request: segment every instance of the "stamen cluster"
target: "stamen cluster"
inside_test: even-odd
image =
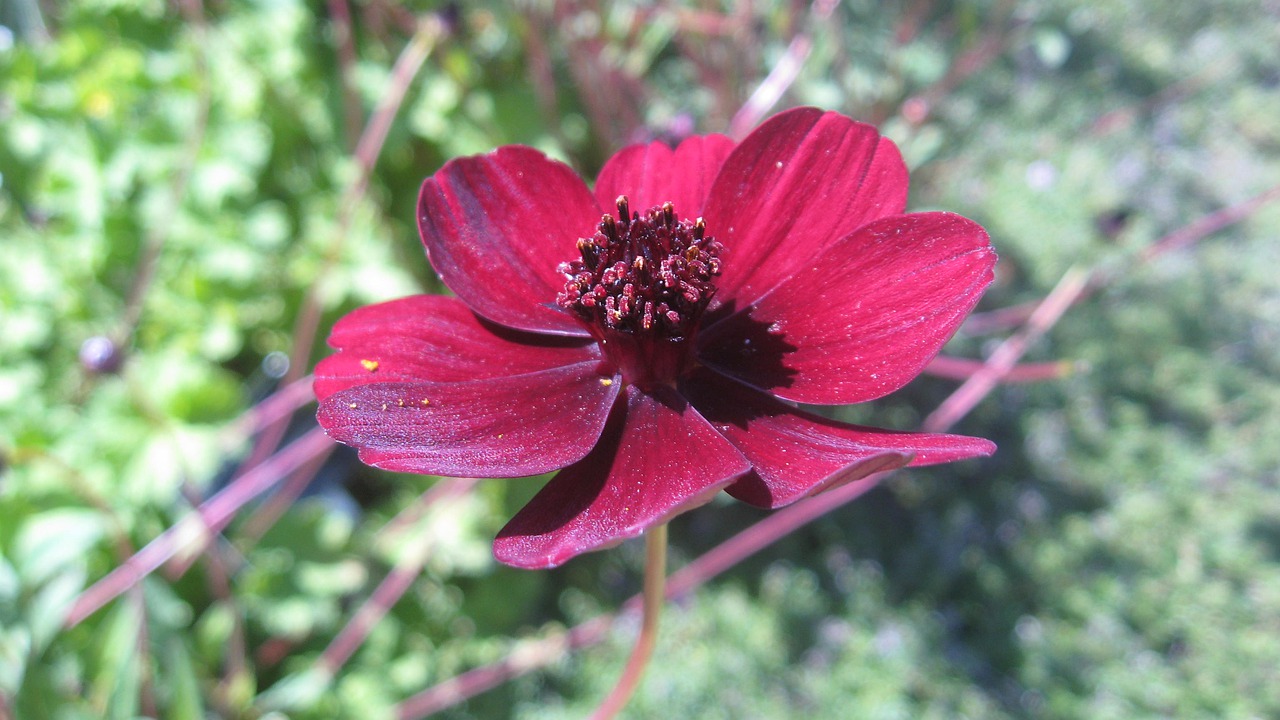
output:
[[[716,290],[712,279],[720,274],[722,245],[706,234],[704,221],[679,220],[670,202],[650,208],[642,214],[631,212],[626,196],[617,199],[618,218],[605,213],[593,236],[578,240],[577,248],[582,258],[559,264],[558,269],[567,278],[563,291],[557,295],[557,302],[597,329],[648,334],[679,340],[688,338]]]

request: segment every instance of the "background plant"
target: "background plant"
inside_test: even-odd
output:
[[[489,538],[538,483],[442,481],[370,472],[311,434],[306,379],[328,325],[352,307],[413,292],[439,290],[412,226],[418,184],[448,158],[520,141],[543,149],[591,175],[609,152],[630,141],[728,129],[741,134],[777,107],[813,103],[875,122],[900,143],[913,171],[912,209],[954,209],[985,224],[1002,256],[999,283],[954,343],[937,375],[845,418],[913,429],[1009,337],[1034,340],[1019,364],[967,415],[957,430],[996,439],[1002,449],[991,461],[899,474],[784,537],[752,509],[728,503],[675,522],[672,569],[694,563],[666,616],[656,663],[630,710],[636,717],[1266,717],[1280,713],[1280,626],[1280,411],[1280,244],[1280,65],[1275,4],[1228,0],[1173,6],[1135,2],[913,2],[891,9],[867,2],[406,4],[75,2],[52,7],[26,0],[0,6],[0,224],[0,717],[414,717],[441,695],[416,695],[475,667],[462,690],[519,677],[442,711],[445,717],[581,717],[607,690],[628,650],[636,615],[600,622],[637,589],[641,551],[631,544],[543,574],[507,570],[489,558]],[[84,593],[160,536],[161,569],[89,615]],[[202,553],[200,532],[162,534],[222,487],[234,522]],[[763,549],[713,576],[704,553],[748,527]],[[1054,287],[1060,319],[1025,323]],[[274,492],[244,505],[253,481]]]

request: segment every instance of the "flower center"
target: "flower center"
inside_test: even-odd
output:
[[[607,357],[622,373],[625,381],[642,385],[670,383],[689,366],[691,342],[696,333],[699,320],[715,292],[714,278],[720,274],[722,246],[707,234],[703,220],[680,220],[670,202],[633,214],[625,195],[617,199],[618,218],[606,213],[592,236],[578,240],[577,247],[581,258],[559,264],[558,269],[567,278],[563,290],[557,296],[557,305],[573,312],[601,343]]]

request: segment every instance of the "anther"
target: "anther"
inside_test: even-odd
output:
[[[670,201],[633,214],[626,196],[617,197],[618,218],[605,214],[593,236],[580,239],[576,246],[582,258],[557,266],[567,281],[556,299],[558,305],[572,311],[602,337],[608,332],[641,333],[663,340],[680,341],[690,338],[697,330],[698,321],[715,292],[714,277],[719,274],[722,246],[706,234],[706,223],[700,218],[694,221],[680,219]]]

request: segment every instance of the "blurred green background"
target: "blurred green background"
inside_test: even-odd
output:
[[[511,653],[516,644],[613,609],[638,588],[642,552],[635,542],[540,574],[499,567],[489,556],[490,538],[539,483],[497,480],[428,507],[418,499],[436,480],[374,472],[337,453],[304,466],[290,486],[314,480],[303,498],[250,505],[185,575],[168,567],[70,630],[63,623],[76,597],[253,461],[252,447],[274,449],[281,427],[244,415],[279,385],[309,370],[333,321],[355,306],[415,292],[440,292],[413,227],[417,186],[447,159],[509,143],[532,144],[592,175],[624,143],[728,129],[748,97],[780,62],[800,68],[772,110],[809,103],[875,122],[900,144],[913,172],[912,209],[948,208],[984,223],[1002,257],[997,283],[947,353],[980,360],[1016,327],[1001,310],[1037,302],[1074,266],[1108,281],[1053,327],[1026,360],[1069,364],[1063,377],[1000,386],[956,429],[1000,443],[992,459],[898,474],[862,499],[804,528],[668,607],[654,664],[627,716],[641,718],[1280,718],[1280,202],[1253,204],[1211,236],[1147,259],[1143,249],[1204,216],[1273,189],[1280,176],[1280,4],[1247,0],[1171,4],[1133,0],[677,3],[393,3],[382,0],[0,2],[0,718],[385,718],[419,690]],[[633,617],[589,647],[441,713],[450,719],[583,717],[614,683],[637,627]],[[397,561],[415,570],[403,596],[331,679],[315,671],[325,649]],[[673,523],[675,569],[764,515],[726,498]],[[912,430],[958,383],[926,376],[887,400],[840,411],[845,418]],[[356,147],[370,117],[391,117],[384,144]],[[390,523],[406,507],[424,513]]]

